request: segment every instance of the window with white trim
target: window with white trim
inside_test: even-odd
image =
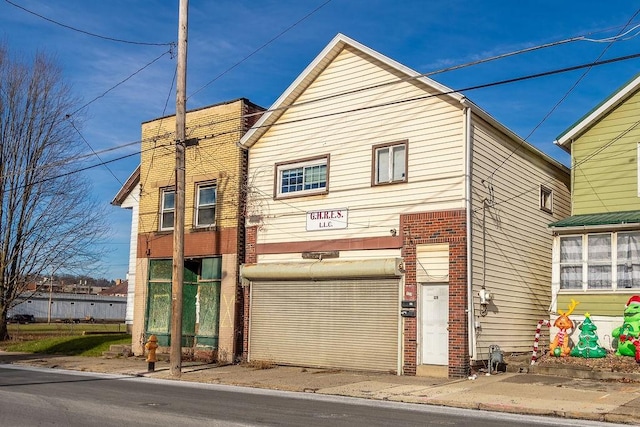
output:
[[[560,290],[576,289],[583,290],[613,290],[640,289],[640,231],[623,231],[608,233],[592,233],[583,235],[565,236],[560,237],[559,271],[560,275]]]
[[[373,185],[407,182],[407,141],[397,143],[378,145],[373,147],[373,166],[374,172],[373,181]]]
[[[328,186],[328,156],[324,156],[315,158],[291,162],[276,164],[276,197],[287,197],[326,193]]]
[[[619,232],[617,235],[617,266],[616,270],[617,276],[617,287],[623,289],[640,288],[640,232]]]
[[[582,289],[582,236],[569,236],[560,238],[560,285],[561,289]]]
[[[161,189],[160,214],[160,230],[172,230],[174,226],[175,200],[175,189]]]
[[[612,285],[612,267],[611,234],[591,234],[587,235],[587,262],[588,266],[587,285],[587,289],[611,289]]]
[[[206,227],[213,226],[215,223],[216,203],[217,193],[217,187],[215,183],[205,183],[197,185],[196,205],[195,214],[195,227]]]
[[[553,213],[553,191],[549,188],[542,185],[540,187],[540,209],[544,211],[549,213]]]

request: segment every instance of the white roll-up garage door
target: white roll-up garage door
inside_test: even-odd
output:
[[[400,280],[396,277],[380,279],[323,280],[251,281],[249,345],[249,360],[266,360],[286,365],[395,372],[398,368],[400,306],[399,301]]]

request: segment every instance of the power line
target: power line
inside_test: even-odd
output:
[[[565,93],[542,119],[530,132],[491,173],[488,180],[491,180],[497,171],[522,147],[523,143],[529,139],[536,131],[555,111],[566,99],[587,75],[593,67],[589,65],[577,80]],[[640,26],[639,24],[624,33],[624,30],[640,12],[639,8],[622,28],[618,35],[607,39],[608,44],[598,56],[595,61],[599,61],[614,43],[621,37],[627,34]]]
[[[119,86],[123,84],[136,75],[159,60],[167,54],[171,54],[171,50],[170,50],[163,53],[124,79],[105,91],[100,95],[97,96],[93,99],[80,107],[68,115],[69,117],[74,115],[94,102],[103,97],[110,92]]]
[[[69,121],[71,125],[78,134],[80,137],[90,149],[94,155],[100,162],[104,164],[105,167],[121,186],[124,185],[122,182],[113,172],[103,161],[99,155],[84,137],[78,129],[73,122],[74,121],[69,120]]]
[[[201,91],[238,66],[272,43],[286,33],[317,12],[333,0],[327,0],[319,6],[285,29],[276,35],[239,61],[221,73],[187,97],[187,100]]]
[[[270,127],[289,124],[355,112],[364,111],[391,105],[395,105],[448,95],[456,93],[475,90],[539,78],[582,69],[588,67],[594,67],[637,58],[640,57],[640,53],[628,55],[559,69],[492,82],[471,86],[456,90],[451,90],[436,94],[432,94],[416,97],[401,99],[378,104],[314,116],[261,126],[262,127]],[[101,163],[93,165],[63,174],[57,177],[62,177],[100,166],[104,163],[110,163],[139,154],[138,152],[133,154],[127,155]],[[231,130],[202,136],[198,139],[208,139],[232,133],[240,132],[239,128]],[[210,122],[208,126],[228,121],[233,119],[226,119],[219,122]],[[268,112],[275,111],[275,109],[257,113],[262,114]],[[49,177],[46,181],[58,178],[56,177]],[[173,144],[164,144],[165,148]],[[288,108],[295,106],[295,104],[291,104]],[[204,126],[203,124],[196,127]]]
[[[39,184],[57,179],[68,176],[108,164],[112,163],[128,158],[141,154],[141,152],[136,152],[125,155],[119,157],[81,168],[77,169],[61,174],[25,184],[17,188],[24,188],[28,186],[33,185]]]
[[[173,44],[173,42],[161,43],[155,43],[132,41],[121,39],[105,36],[100,35],[76,28],[66,24],[59,22],[14,3],[9,0],[4,0],[9,4],[26,12],[47,21],[70,30],[94,37],[110,41],[116,42],[136,45],[155,46],[168,46]]]
[[[621,139],[630,132],[639,126],[640,126],[640,120],[638,120],[629,127],[607,142],[607,143],[593,151],[593,152],[586,156],[580,161],[573,165],[573,169],[575,170],[581,166],[595,157],[595,156]],[[528,193],[539,188],[537,184],[513,196],[503,200],[494,203],[493,206],[499,205],[519,198]],[[484,207],[479,207],[481,208],[474,209],[474,213],[480,211]],[[551,178],[542,183],[547,184],[550,182]]]
[[[454,89],[438,93],[390,101],[382,103],[360,107],[297,119],[290,120],[286,122],[279,122],[253,127],[254,129],[263,128],[268,128],[311,120],[336,116],[344,114],[369,110],[382,107],[412,102],[459,93],[519,82],[578,70],[589,67],[594,67],[639,58],[640,53],[629,55],[558,69],[507,79],[476,85],[454,90]],[[246,115],[247,116],[268,113],[297,106],[300,104],[290,104],[290,105],[267,110],[257,113]],[[233,130],[226,131],[200,137],[202,139],[213,138],[234,132],[238,132],[238,128]],[[208,126],[215,124],[238,119],[226,119],[218,122],[206,124]]]
[[[555,47],[564,44],[577,41],[591,41],[596,42],[600,39],[587,39],[585,35],[581,35],[548,43],[510,52],[470,62],[415,75],[367,86],[362,87],[321,97],[302,102],[269,109],[259,112],[247,114],[243,117],[249,117],[277,111],[286,110],[290,108],[308,105],[313,103],[327,100],[393,85],[405,82],[413,81],[422,78],[489,62],[534,51],[551,47]],[[595,31],[590,34],[598,33],[621,27],[613,27],[607,29]],[[210,125],[206,123],[198,126],[201,127]],[[228,121],[238,119],[234,117],[227,120]],[[609,40],[612,38],[602,39],[603,40]],[[461,88],[459,91],[466,90]]]

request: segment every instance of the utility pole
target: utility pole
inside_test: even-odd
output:
[[[186,76],[187,53],[188,13],[188,0],[180,0],[179,5],[178,50],[176,93],[176,143],[174,228],[173,233],[172,294],[170,361],[170,372],[173,377],[181,377],[182,341],[182,325],[184,265],[185,181],[185,164]]]

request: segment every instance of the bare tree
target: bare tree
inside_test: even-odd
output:
[[[97,240],[103,239],[107,231],[103,211],[93,198],[88,180],[76,173],[81,145],[79,139],[77,118],[69,115],[77,103],[69,88],[63,81],[60,69],[52,59],[41,53],[35,55],[32,63],[11,56],[7,47],[0,44],[0,341],[9,338],[6,322],[8,310],[26,290],[29,282],[54,270],[62,271],[91,265],[97,259]]]

